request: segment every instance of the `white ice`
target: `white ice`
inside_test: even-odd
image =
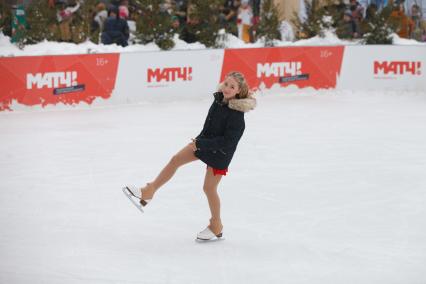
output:
[[[345,283],[426,284],[426,93],[372,93],[325,91],[319,92],[294,91],[283,94],[263,94],[258,97],[259,108],[245,116],[247,127],[226,177],[220,185],[225,241],[201,244],[194,241],[197,232],[205,228],[209,218],[208,205],[202,189],[205,165],[198,161],[180,168],[174,178],[160,190],[143,215],[133,206],[120,190],[127,183],[142,185],[151,180],[174,153],[187,144],[200,131],[211,100],[208,94],[196,101],[155,102],[104,108],[0,113],[0,283],[256,283],[338,284]]]

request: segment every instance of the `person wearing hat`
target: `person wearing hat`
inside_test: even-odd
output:
[[[115,6],[111,6],[109,10],[108,17],[104,24],[104,28],[101,37],[101,42],[104,44],[116,44],[124,47],[128,45],[129,33],[129,27],[126,20],[120,18],[118,8]]]
[[[339,38],[346,39],[350,39],[357,38],[359,35],[357,25],[352,15],[353,15],[352,11],[348,10],[346,10],[343,15],[343,19],[342,24],[337,27],[336,34],[337,34]]]
[[[119,15],[118,16],[123,19],[126,20],[128,20],[130,14],[129,11],[129,4],[128,0],[122,0],[120,1],[119,12],[118,10]]]
[[[240,39],[242,39],[245,43],[249,43],[250,41],[250,29],[252,25],[253,19],[253,13],[252,8],[250,5],[249,0],[242,0],[241,5],[238,10],[237,22],[238,28],[238,34]]]

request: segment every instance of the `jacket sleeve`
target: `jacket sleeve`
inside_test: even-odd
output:
[[[123,33],[126,41],[128,41],[130,32],[129,31],[129,27],[127,21],[124,21]]]
[[[198,150],[203,151],[212,151],[224,149],[236,146],[242,135],[245,127],[244,118],[244,114],[241,112],[232,112],[229,116],[226,124],[226,128],[223,136],[219,136],[211,138],[200,137],[196,139],[196,146]]]

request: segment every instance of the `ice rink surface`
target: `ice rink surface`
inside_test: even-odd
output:
[[[187,144],[201,129],[212,99],[209,94],[197,101],[181,100],[154,102],[105,108],[0,113],[0,283],[248,283],[337,284],[346,283],[421,284],[426,282],[426,93],[376,93],[323,91],[319,93],[298,91],[284,94],[266,94],[258,96],[258,108],[246,115],[246,131],[239,145],[229,172],[220,185],[225,241],[201,244],[194,241],[197,232],[205,228],[209,218],[207,201],[202,190],[205,165],[198,161],[182,167],[171,181],[160,190],[143,215],[133,207],[120,190],[126,183],[142,185],[154,178],[174,153]]]

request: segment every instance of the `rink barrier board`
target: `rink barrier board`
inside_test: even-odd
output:
[[[40,107],[62,105],[75,107],[82,104],[95,106],[165,100],[180,98],[196,99],[211,94],[229,71],[240,71],[244,74],[251,88],[267,89],[278,86],[284,91],[286,87],[293,86],[300,88],[352,90],[383,90],[424,92],[426,88],[426,79],[423,71],[426,61],[426,46],[311,46],[309,47],[286,47],[204,50],[172,51],[134,53],[95,54],[52,56],[6,57],[0,58],[0,78],[3,88],[0,98],[0,111],[18,109],[35,106]]]
[[[2,92],[0,96],[0,110],[12,110],[12,102],[16,103],[13,105],[38,106],[43,107],[60,103],[67,105],[72,105],[83,103],[91,104],[96,98],[101,98],[105,100],[109,99],[114,89],[115,83],[117,76],[117,68],[120,58],[119,54],[104,54],[100,55],[77,55],[55,56],[40,56],[20,57],[0,58],[0,81],[2,85]]]
[[[426,62],[426,46],[403,46],[383,45],[381,46],[346,46],[344,59],[342,65],[342,71],[341,75],[338,79],[338,89],[347,90],[397,91],[405,91],[426,92],[426,78],[424,70]]]

